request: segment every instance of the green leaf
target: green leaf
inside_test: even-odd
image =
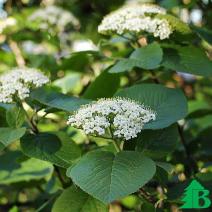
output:
[[[81,74],[82,73],[76,72],[72,72],[68,74],[62,78],[58,79],[53,82],[53,86],[54,85],[60,88],[61,88],[62,92],[65,94],[66,94],[70,91],[72,90],[80,84]]]
[[[18,158],[22,156],[21,152],[16,151],[12,151],[0,156],[0,162],[1,160],[0,167],[0,184],[8,184],[21,182],[25,182],[33,180],[40,180],[44,178],[48,178],[52,175],[53,171],[53,167],[50,163],[35,159],[31,158],[31,159],[26,160],[20,164],[17,162]]]
[[[104,98],[112,97],[117,90],[120,84],[120,77],[117,75],[115,75],[109,74],[107,70],[105,71],[103,71],[87,89],[84,94],[83,97],[87,99],[91,99],[96,100],[96,99],[106,97]]]
[[[154,69],[158,67],[162,60],[163,54],[163,52],[159,44],[157,43],[153,43],[144,47],[136,49],[130,56],[128,59],[122,59],[119,61],[111,68],[109,70],[110,73],[117,73],[122,72],[129,71],[133,68],[136,67],[144,69]]]
[[[210,127],[212,127],[212,121],[211,123],[212,117],[212,115],[210,114],[199,118],[193,119],[192,118],[192,123],[194,127],[195,125],[195,129],[196,133],[195,134],[200,132]]]
[[[173,71],[184,72],[207,77],[212,76],[212,61],[210,60],[202,49],[191,46],[189,47],[183,47],[175,46],[177,47],[169,48],[164,48],[164,56],[162,64],[165,68],[170,69]]]
[[[1,102],[0,104],[0,127],[3,127],[7,126],[6,117],[6,109],[1,106]]]
[[[211,141],[212,135],[212,126],[209,127],[201,131],[193,141],[191,144],[193,145],[193,149],[195,146],[195,156],[196,154],[199,158],[201,155],[202,159],[207,161],[212,154],[212,145]]]
[[[156,175],[155,173],[154,179],[161,185],[165,187],[167,182],[168,182],[168,175],[167,171],[166,171],[162,168],[159,166],[157,166],[156,171]]]
[[[163,0],[162,2],[161,0],[160,6],[161,6],[167,9],[172,9],[173,7],[177,7],[179,4],[178,0]]]
[[[142,202],[142,204],[140,208],[140,212],[141,211],[147,212],[145,211],[150,212],[155,212],[156,210],[153,204],[152,204],[148,201],[143,199]]]
[[[205,28],[199,27],[197,27],[193,26],[194,31],[198,34],[198,36],[206,41],[210,44],[212,44],[212,31]]]
[[[24,154],[25,154],[30,157],[36,158],[41,160],[48,161],[61,167],[67,168],[71,165],[73,161],[80,157],[81,153],[80,149],[65,133],[61,132],[57,132],[56,134],[50,133],[40,133],[36,135],[30,134],[25,135],[21,140],[21,148]]]
[[[17,65],[15,61],[16,61],[15,58],[14,54],[12,52],[6,51],[1,51],[0,54],[1,61],[4,61],[4,64],[9,67],[15,67]]]
[[[96,50],[83,50],[81,51],[76,51],[71,54],[72,56],[77,55],[81,55],[79,56],[86,55],[91,56],[96,57],[94,56],[98,57],[105,56],[103,55],[102,54],[100,51]]]
[[[157,113],[156,120],[148,123],[143,127],[146,129],[161,129],[169,126],[179,120],[185,117],[187,113],[187,102],[185,97],[181,90],[177,89],[168,88],[161,85],[151,84],[142,84],[140,85],[136,85],[122,90],[116,93],[115,96],[126,97],[137,101],[143,104],[147,107],[149,107]]]
[[[147,156],[151,157],[156,159],[165,157],[172,152],[173,152],[176,147],[178,139],[178,131],[176,125],[173,125],[169,127],[164,129],[158,130],[146,130],[142,131],[140,135],[136,138],[137,143],[136,148],[137,146],[137,151],[141,152]]]
[[[31,67],[33,67],[43,70],[51,70],[51,72],[56,72],[58,70],[58,66],[54,56],[49,54],[45,54],[41,53],[43,54],[33,54],[27,55],[28,63],[29,63]]]
[[[0,151],[2,151],[5,147],[0,141]]]
[[[63,211],[68,212],[107,212],[108,210],[108,206],[105,205],[98,200],[95,199],[75,186],[72,186],[63,191],[63,192],[56,201],[54,205],[53,206],[52,212],[59,212]]]
[[[6,114],[7,110],[9,110],[14,107],[15,107],[15,104],[12,104],[0,103],[0,127],[4,127],[8,126],[8,124],[6,118]]]
[[[7,110],[15,106],[15,104],[12,104],[0,103],[0,108],[5,109],[3,110]]]
[[[122,59],[120,60],[113,66],[109,69],[109,73],[119,73],[123,72],[130,71],[135,67],[137,67],[137,61],[136,61],[129,59]]]
[[[59,67],[59,69],[64,70],[71,70],[69,69],[79,71],[81,72],[85,70],[85,68],[89,63],[89,56],[86,54],[82,54],[83,53],[79,54],[71,54],[69,57],[63,58],[62,57],[61,64]]]
[[[32,92],[30,96],[33,99],[39,102],[40,103],[50,107],[66,111],[71,112],[73,112],[78,109],[81,105],[86,104],[90,102],[89,100],[81,99],[79,98],[66,95],[53,91],[43,89],[43,87]]]
[[[15,141],[17,141],[19,139],[25,134],[26,128],[12,129],[14,128],[0,128],[0,147],[1,145],[0,149],[2,149],[6,147]]]
[[[7,122],[10,127],[18,128],[21,127],[25,120],[25,114],[22,108],[15,106],[7,110],[6,114],[6,118]]]
[[[174,169],[174,166],[169,163],[163,162],[156,162],[156,165],[163,169],[164,170],[168,173],[172,173]]]
[[[83,190],[94,197],[105,203],[109,203],[120,198],[137,191],[141,187],[145,185],[149,181],[150,181],[154,174],[156,169],[154,162],[150,159],[137,152],[129,151],[124,151],[120,152],[115,155],[110,152],[99,151],[95,151],[87,154],[75,165],[67,170],[67,175],[72,178],[73,182],[77,185]]]
[[[189,113],[187,117],[187,118],[191,119],[192,118],[198,118],[204,116],[205,116],[212,113],[212,111],[211,107],[206,101],[198,100],[193,100],[188,102],[188,113]]]

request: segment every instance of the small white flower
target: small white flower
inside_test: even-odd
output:
[[[112,137],[124,140],[128,140],[137,137],[138,133],[140,133],[144,125],[149,122],[156,119],[156,113],[143,105],[131,100],[122,98],[113,98],[109,99],[101,99],[97,101],[82,107],[73,115],[69,117],[67,124],[80,129],[83,129],[86,134],[91,135],[102,136],[110,132]]]
[[[13,102],[17,98],[21,99],[22,100],[28,97],[31,89],[40,87],[45,84],[49,82],[49,79],[39,71],[35,69],[31,68],[16,68],[10,71],[10,72],[0,76],[0,102],[5,103],[9,103]]]
[[[99,33],[106,34],[116,33],[119,34],[123,34],[127,32],[132,32],[137,34],[139,33],[146,32],[151,33],[155,36],[153,37],[158,37],[162,40],[168,38],[172,32],[172,30],[167,20],[163,19],[154,18],[154,15],[159,14],[166,14],[166,10],[156,5],[150,4],[130,4],[128,5],[123,7],[111,13],[104,18],[102,22],[99,26],[98,29]]]

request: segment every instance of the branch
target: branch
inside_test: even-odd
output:
[[[150,71],[152,76],[152,78],[155,84],[160,84],[160,80],[159,80],[154,72],[155,71]]]
[[[18,103],[20,107],[21,107],[25,114],[25,116],[29,125],[30,126],[32,131],[36,134],[40,133],[39,132],[39,131],[36,125],[33,121],[32,118],[30,118],[27,112],[24,108],[23,104],[20,100]]]
[[[61,183],[64,189],[65,188],[67,187],[67,184],[64,179],[59,169],[56,165],[53,165],[54,167],[55,172]]]
[[[22,55],[20,48],[19,48],[17,43],[14,41],[10,39],[9,40],[9,45],[12,51],[15,56],[16,62],[18,66],[18,67],[22,68],[25,67],[25,61]]]
[[[198,172],[198,168],[195,160],[192,156],[192,155],[187,145],[186,141],[184,137],[183,130],[183,129],[178,123],[178,130],[180,137],[181,142],[185,150],[186,155],[189,165],[190,170],[188,170],[192,173],[193,171],[193,173],[197,173]]]
[[[152,204],[155,205],[157,201],[157,200],[142,188],[140,188],[139,191],[140,195],[146,200]]]

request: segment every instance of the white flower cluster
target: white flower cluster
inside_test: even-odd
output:
[[[21,99],[22,100],[29,96],[30,90],[30,89],[35,88],[41,87],[43,85],[49,82],[49,81],[48,77],[47,77],[37,70],[32,68],[16,68],[7,73],[0,76],[0,102],[5,103],[12,103],[17,98]]]
[[[9,27],[11,27],[15,25],[16,25],[16,20],[14,18],[10,17],[6,18],[0,19],[0,33],[1,33],[6,29]]]
[[[72,126],[84,130],[86,134],[89,134],[98,136],[102,136],[110,133],[112,138],[122,139],[123,140],[128,140],[137,137],[137,134],[140,133],[143,128],[144,124],[156,119],[156,113],[140,104],[134,101],[128,99],[122,98],[113,98],[109,99],[101,99],[96,102],[84,106],[77,111],[74,115],[70,116],[67,123]]]
[[[30,21],[37,21],[41,22],[40,26],[41,28],[46,30],[50,28],[48,27],[54,27],[56,28],[58,32],[60,32],[64,31],[65,27],[70,24],[75,27],[79,27],[80,24],[78,20],[73,14],[68,11],[62,9],[62,8],[52,5],[46,7],[45,8],[39,9],[32,14],[29,18]]]
[[[164,39],[169,38],[169,37],[172,32],[172,30],[167,20],[163,19],[154,18],[153,16],[157,14],[166,14],[166,10],[156,5],[150,4],[130,4],[128,5],[123,7],[113,12],[105,17],[102,22],[99,26],[98,28],[98,32],[104,34],[108,34],[112,33],[123,34],[127,32],[139,33],[144,32],[152,33],[155,37],[159,37],[161,40]]]

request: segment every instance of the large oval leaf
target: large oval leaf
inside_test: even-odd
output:
[[[67,175],[72,178],[73,182],[79,186],[83,190],[103,202],[108,203],[132,193],[135,192],[152,178],[156,170],[154,162],[150,159],[137,152],[125,151],[120,152],[115,155],[112,152],[96,151],[95,152],[91,152],[84,156],[76,165],[67,170]]]
[[[181,90],[177,89],[168,88],[161,85],[151,84],[143,84],[141,85],[136,85],[122,90],[116,93],[116,96],[124,97],[132,99],[137,101],[143,104],[148,107],[149,107],[157,113],[155,121],[150,122],[145,125],[145,129],[159,129],[167,127],[172,124],[181,119],[185,117],[187,113],[187,102],[185,97]]]
[[[6,116],[5,109],[1,107],[1,104],[0,107],[0,127],[5,127],[7,124],[6,120]]]
[[[5,154],[0,156],[0,162],[1,160],[0,167],[0,184],[8,184],[21,182],[25,182],[25,183],[29,181],[40,180],[44,178],[48,178],[52,175],[53,171],[53,167],[50,163],[36,159],[32,158],[24,161],[25,162],[19,163],[17,161],[20,157],[24,157],[22,153],[18,151],[10,151],[12,152],[8,152]]]
[[[187,117],[189,119],[198,118],[202,118],[200,117],[206,116],[210,114],[212,114],[212,110],[211,106],[208,102],[200,100],[190,100],[188,103],[188,113],[189,113]]]
[[[25,113],[23,109],[19,107],[15,106],[14,106],[10,108],[9,108],[6,113],[6,118],[7,122],[10,127],[18,128],[21,127],[25,120]]]
[[[212,76],[212,61],[210,60],[202,49],[190,46],[191,47],[184,47],[177,46],[173,47],[165,47],[164,50],[164,56],[162,64],[165,67],[173,71],[184,72],[185,72],[197,75],[206,76]]]
[[[108,206],[105,205],[98,200],[97,200],[92,197],[75,186],[72,186],[63,191],[63,192],[59,198],[56,201],[53,207],[52,212],[62,212],[60,211],[71,212],[108,212]]]
[[[147,156],[151,157],[156,159],[165,157],[169,153],[173,152],[176,147],[178,139],[178,132],[177,127],[178,126],[174,125],[167,128],[158,130],[144,130],[136,139],[137,143],[136,148],[137,146],[137,151],[141,152]]]
[[[122,59],[119,61],[111,68],[109,70],[110,73],[117,73],[126,71],[130,71],[132,68],[137,67],[149,70],[157,68],[162,60],[163,54],[163,52],[159,44],[157,43],[153,43],[141,48],[139,48],[134,51],[130,56],[128,59]]]
[[[78,87],[79,84],[81,84],[81,73],[72,71],[71,72],[65,75],[65,76],[54,81],[52,84],[57,87],[60,88],[63,94],[67,94],[69,92],[73,92],[76,87]]]
[[[15,104],[10,104],[0,103],[0,127],[4,127],[8,126],[6,115],[7,111],[15,107]]]
[[[212,30],[205,29],[207,28],[193,26],[193,30],[197,33],[199,37],[206,41],[211,45],[212,43]]]
[[[1,142],[0,145],[0,151],[2,151],[5,147]]]
[[[91,99],[95,100],[99,98],[105,98],[112,97],[117,90],[119,86],[120,82],[120,77],[117,75],[110,75],[106,69],[105,71],[103,71],[87,89],[84,94],[83,97],[87,99]]]
[[[41,88],[36,90],[31,93],[30,98],[39,102],[40,103],[50,107],[66,111],[71,112],[73,112],[78,109],[81,105],[86,104],[90,102],[89,100],[81,99],[79,98],[66,95],[53,91]]]
[[[50,133],[41,133],[36,135],[30,134],[25,135],[21,140],[21,146],[22,150],[27,156],[37,158],[41,160],[48,161],[52,163],[62,167],[67,168],[71,165],[73,161],[79,157],[80,157],[81,153],[80,148],[68,137],[67,137],[65,133],[61,132],[60,132],[56,134]]]
[[[25,134],[26,128],[12,129],[14,128],[0,128],[0,149],[2,149],[6,147],[13,142],[19,139]]]

